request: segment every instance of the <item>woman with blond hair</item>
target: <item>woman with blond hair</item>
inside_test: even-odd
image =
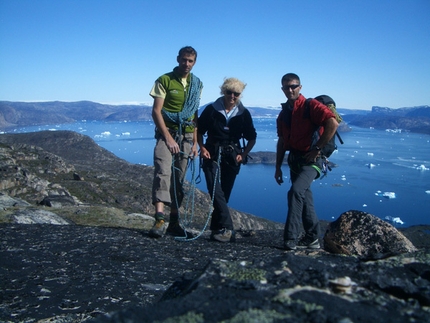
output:
[[[223,242],[235,241],[235,233],[230,213],[227,205],[236,177],[239,172],[241,164],[246,162],[249,153],[255,144],[257,135],[250,112],[244,107],[240,100],[246,84],[236,78],[226,78],[221,86],[221,97],[205,108],[198,120],[197,138],[200,148],[200,155],[203,160],[203,170],[205,175],[207,187],[213,201],[213,210],[210,228],[212,232],[211,239]],[[244,148],[240,143],[242,138],[246,139],[247,143],[243,140]],[[208,135],[204,144],[203,135]]]

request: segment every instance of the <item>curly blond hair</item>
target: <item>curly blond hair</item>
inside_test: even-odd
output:
[[[247,84],[243,82],[236,78],[230,77],[232,78],[225,78],[223,83],[220,87],[221,91],[220,90],[221,95],[224,95],[226,92],[228,90],[239,93],[242,93],[245,88]]]

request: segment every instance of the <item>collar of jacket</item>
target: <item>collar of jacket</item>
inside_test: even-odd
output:
[[[220,97],[212,104],[215,110],[220,113],[226,116],[225,108],[224,103],[224,96],[223,96],[221,97]],[[232,117],[242,114],[244,112],[245,108],[241,102],[240,100],[239,102],[235,109],[233,110],[235,110],[231,116]]]

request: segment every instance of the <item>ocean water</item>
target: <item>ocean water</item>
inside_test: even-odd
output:
[[[399,227],[423,224],[430,224],[430,136],[398,131],[385,131],[353,127],[351,132],[341,134],[344,142],[329,160],[338,165],[322,179],[317,179],[312,185],[316,210],[320,219],[331,221],[338,218],[343,212],[350,210],[360,210],[370,213]],[[133,163],[152,165],[152,156],[154,144],[154,126],[152,122],[121,122],[109,123],[84,121],[71,124],[52,125],[17,128],[14,132],[27,132],[45,130],[72,130],[87,135],[92,138],[101,146],[112,152],[119,157]],[[236,209],[279,222],[285,222],[287,207],[287,193],[290,187],[288,166],[283,166],[284,182],[280,187],[274,180],[274,165],[243,165],[238,176],[228,205]],[[275,120],[271,119],[255,118],[254,122],[258,133],[257,144],[252,151],[275,151],[277,138]],[[207,193],[203,172],[201,172],[202,181],[197,186]]]

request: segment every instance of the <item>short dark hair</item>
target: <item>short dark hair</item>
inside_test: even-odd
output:
[[[281,84],[285,83],[283,82],[288,82],[296,80],[299,82],[300,85],[300,79],[298,75],[293,73],[288,73],[284,75],[281,80]]]
[[[195,59],[197,59],[197,52],[193,47],[189,46],[186,46],[184,47],[179,50],[178,57],[180,57],[184,54],[188,54],[195,55]]]

